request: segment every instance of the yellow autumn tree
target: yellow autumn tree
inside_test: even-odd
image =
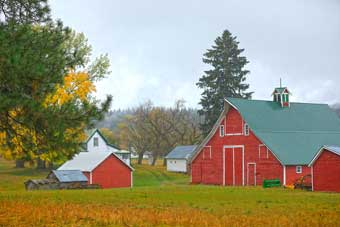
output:
[[[76,150],[71,151],[66,146],[65,149],[56,150],[50,149],[46,152],[42,152],[39,155],[39,151],[44,145],[43,138],[39,137],[34,131],[27,128],[15,120],[16,114],[20,112],[20,108],[9,112],[10,123],[16,132],[16,136],[11,138],[9,142],[6,132],[0,132],[0,153],[4,158],[29,161],[35,160],[37,158],[48,162],[65,159],[77,152]],[[59,109],[68,104],[74,105],[87,101],[91,93],[95,92],[95,86],[86,72],[76,72],[72,71],[64,77],[64,83],[56,85],[56,88],[54,93],[48,95],[44,102],[44,108],[50,108]],[[81,144],[86,139],[85,130],[86,124],[81,124],[73,128],[71,124],[64,132],[63,139],[63,143]],[[31,145],[29,149],[25,148],[24,141],[30,138]],[[11,147],[7,145],[11,143]]]
[[[96,91],[96,89],[87,72],[76,72],[72,71],[67,75],[66,75],[64,79],[64,83],[61,85],[58,84],[56,87],[56,92],[47,96],[45,103],[46,106],[51,105],[56,105],[61,106],[66,103],[78,99],[84,102],[88,98],[89,94]]]

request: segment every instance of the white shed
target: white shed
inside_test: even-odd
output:
[[[188,161],[191,156],[193,153],[196,147],[196,145],[189,145],[187,146],[178,146],[176,147],[165,157],[167,166],[167,171],[176,172],[182,172],[186,173],[188,170]]]

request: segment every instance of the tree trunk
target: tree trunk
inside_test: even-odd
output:
[[[46,169],[46,162],[43,160],[39,158],[37,158],[37,169]]]
[[[157,160],[157,156],[155,155],[153,155],[153,159],[151,165],[154,166],[155,166]]]
[[[17,161],[16,159],[16,163],[15,168],[25,168],[24,163],[25,165],[25,161],[23,160],[18,159]]]
[[[167,159],[163,158],[163,166],[166,166],[166,160]]]
[[[144,152],[143,153],[139,153],[138,156],[138,164],[141,165],[142,164]]]
[[[54,167],[53,162],[48,162],[47,166],[49,166],[47,168],[52,170]]]

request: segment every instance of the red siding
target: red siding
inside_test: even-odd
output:
[[[286,185],[293,185],[296,180],[306,175],[311,174],[311,168],[305,165],[303,165],[302,168],[302,173],[298,174],[297,172],[296,174],[296,166],[286,166]]]
[[[244,166],[242,169],[242,159],[240,159],[239,148],[235,149],[236,154],[234,155],[235,171],[234,169],[235,179],[235,185],[240,184],[240,179],[242,179],[242,172],[244,175],[244,182],[246,186],[249,179],[249,184],[252,185],[252,177],[247,176],[248,171],[252,173],[254,166],[250,166],[248,170],[248,166],[252,163],[256,163],[256,184],[258,185],[262,184],[263,179],[270,179],[277,178],[283,181],[283,168],[279,161],[275,157],[265,146],[259,146],[263,143],[255,136],[251,130],[249,136],[242,135],[243,121],[241,116],[236,109],[231,108],[227,114],[225,119],[222,120],[221,125],[225,124],[226,131],[225,134],[227,135],[221,138],[218,129],[206,145],[204,152],[200,152],[196,158],[192,161],[192,183],[215,184],[223,184],[223,146],[244,145]],[[231,173],[232,169],[229,164],[225,169],[225,183],[230,182]],[[229,163],[232,157],[227,148],[225,158],[225,163]],[[211,145],[211,159],[210,155],[206,155],[208,151]]]
[[[340,192],[340,156],[335,154],[332,152],[325,150],[323,150],[321,154],[318,159],[317,159],[313,165],[313,189],[316,191],[329,191]]]
[[[129,187],[131,186],[131,173],[132,175],[131,169],[119,160],[113,155],[111,155],[107,158],[92,171],[92,184],[99,184],[103,188]],[[85,175],[88,179],[90,183],[90,173],[86,172],[84,172]]]

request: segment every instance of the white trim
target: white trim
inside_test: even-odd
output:
[[[238,111],[242,118],[243,118],[241,113],[230,101],[229,102],[227,98],[224,99],[226,103],[227,103]],[[274,156],[279,162],[281,165],[284,165],[280,159],[279,159],[275,153],[276,152],[274,152],[266,145],[267,147],[271,152]],[[262,140],[259,136],[258,137],[254,131],[253,133],[257,138],[259,140],[265,145],[265,142],[264,144]]]
[[[106,152],[109,154],[104,158],[95,166],[90,170],[93,171],[102,163],[108,158],[112,155],[122,162],[124,164],[132,171],[134,171],[134,168],[133,168],[123,160],[116,154],[113,152]]]
[[[226,129],[227,127],[226,122],[227,124],[226,120],[226,116],[225,114],[224,121],[224,128],[225,132],[224,130],[224,135],[226,135]]]
[[[266,149],[266,159],[270,158],[269,157],[269,151],[268,147],[264,144],[259,144],[258,154],[259,156],[259,161],[261,158],[261,147],[265,147]]]
[[[286,185],[286,167],[287,166],[283,165],[283,185]]]
[[[233,186],[235,186],[235,152],[234,151],[235,151],[233,147],[233,158],[232,157],[233,163]]]
[[[247,184],[245,184],[249,186],[249,165],[254,165],[254,186],[258,185],[256,183],[256,163],[254,162],[248,162],[247,165]]]
[[[295,166],[296,170],[295,168],[297,174],[302,174],[303,170],[302,171],[302,166],[300,165]],[[299,172],[298,170],[299,168]]]
[[[201,144],[195,149],[194,154],[190,159],[189,162],[192,163],[198,156],[202,150],[205,145],[207,144],[217,131],[218,127],[223,119],[223,117],[226,117],[226,114],[229,112],[230,106],[237,110],[243,119],[242,115],[238,109],[226,98],[224,100],[224,109],[217,121],[210,132],[207,137],[205,137]],[[266,145],[269,150],[273,155],[279,162],[281,165],[285,165],[283,163],[271,149]],[[254,131],[253,133],[256,137],[259,140],[264,144],[262,140],[259,136],[258,137]],[[242,133],[238,133],[240,134],[224,134],[228,136],[231,135],[242,135]]]
[[[224,125],[220,125],[219,129],[219,133],[220,137],[224,137],[225,135],[225,129]]]
[[[133,185],[133,171],[130,171],[130,175],[131,179],[130,186],[132,189]]]
[[[201,144],[195,149],[194,154],[190,159],[189,162],[192,163],[198,156],[202,150],[203,147],[207,144],[217,131],[218,127],[223,119],[223,117],[226,117],[226,114],[229,112],[230,106],[237,110],[243,119],[242,115],[238,109],[226,98],[224,100],[224,109],[217,121],[210,132],[207,137],[205,137]],[[278,160],[281,165],[285,165],[282,162],[272,150],[266,145],[268,149],[272,152],[273,156]],[[259,140],[264,144],[261,139],[261,138],[257,136],[255,132],[252,133],[257,137],[258,141]],[[243,135],[241,134],[230,134],[233,135]],[[229,135],[227,134],[226,134],[227,136]]]
[[[233,185],[235,185],[235,172],[234,151],[235,148],[242,148],[242,186],[246,185],[245,184],[244,169],[244,145],[224,145],[223,148],[223,180],[223,184],[225,187],[225,175],[226,171],[225,166],[225,149],[232,148],[233,154]]]
[[[245,184],[245,180],[244,177],[245,179],[244,174],[244,147],[243,145],[242,152],[242,183],[243,187]]]
[[[321,154],[322,153],[324,149],[333,153],[337,155],[339,155],[339,154],[333,151],[326,146],[322,146],[316,154],[308,166],[309,167],[311,167]]]
[[[90,184],[92,184],[92,170],[90,173]]]
[[[244,134],[245,136],[249,136],[250,132],[250,128],[248,124],[246,122],[243,126]]]
[[[225,186],[225,172],[226,174],[225,167],[225,147],[223,147],[222,155],[223,161],[223,186]]]
[[[311,166],[311,181],[312,187],[312,191],[314,191],[314,177],[313,166]]]
[[[324,147],[323,145],[316,154],[308,166],[311,167],[319,156],[320,156],[322,151],[323,151]]]
[[[215,134],[218,128],[220,127],[218,127],[222,121],[226,116],[229,110],[229,106],[226,105],[226,101],[224,104],[225,105],[224,109],[220,115],[218,119],[214,125],[212,129],[209,133],[208,136],[205,137],[199,146],[197,146],[196,150],[195,148],[194,155],[190,158],[189,162],[192,163],[198,156],[203,149],[204,147],[210,140]]]
[[[233,136],[244,135],[241,133],[228,133],[224,135],[228,136]]]
[[[190,182],[192,182],[192,165],[190,163]]]
[[[267,159],[269,159],[269,150],[267,146],[266,147],[267,155]]]

